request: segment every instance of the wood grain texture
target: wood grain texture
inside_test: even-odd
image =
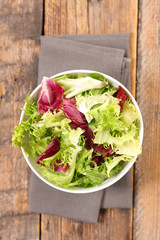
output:
[[[131,90],[133,95],[135,95],[136,77],[136,68],[137,28],[138,0],[133,0],[129,1],[125,0],[119,0],[115,2],[114,0],[100,0],[102,1],[92,0],[88,1],[86,0],[72,0],[68,1],[64,0],[45,0],[45,24],[44,28],[45,35],[74,34],[100,33],[130,32],[130,45],[131,67]]]
[[[39,238],[39,225],[34,223],[37,222],[37,215],[29,214],[26,215],[8,216],[6,216],[0,219],[0,239],[3,240],[38,240]]]
[[[138,61],[137,84],[137,96],[144,120],[144,132],[143,153],[139,158],[136,164],[135,171],[135,203],[134,214],[133,237],[134,240],[160,240],[160,83],[160,11],[160,1],[158,0],[148,1],[140,0],[139,5],[138,43]]]
[[[105,239],[114,240],[118,239],[127,240],[131,239],[130,233],[132,226],[132,224],[131,219],[129,214],[127,214],[126,210],[118,209],[113,210],[107,209],[109,210],[101,210],[98,223],[96,224],[91,224],[83,223],[71,220],[61,217],[52,216],[46,215],[42,215],[42,236],[41,234],[42,239],[54,239],[58,240],[60,239],[71,240],[69,239],[76,240],[84,240],[88,239],[97,240]]]
[[[128,2],[127,0],[120,0],[116,1],[112,0],[103,0],[99,1],[93,0],[88,1],[86,0],[45,0],[45,16],[44,31],[45,35],[72,34],[102,33],[126,32],[130,32],[130,52],[132,61],[131,72],[131,76],[132,94],[135,95],[136,71],[136,54],[137,32],[137,15],[138,1],[132,0]],[[109,209],[101,211],[98,224],[90,224],[82,223],[60,217],[45,215],[41,217],[42,221],[41,236],[42,240],[51,239],[61,240],[62,239],[84,239],[97,240],[105,239],[116,240],[116,239],[123,240],[132,240],[132,210],[123,210],[117,209],[111,210]]]
[[[11,136],[13,127],[18,124],[21,110],[19,109],[23,106],[26,94],[36,86],[37,78],[37,69],[39,50],[39,41],[42,25],[42,1],[35,0],[31,1],[17,0],[1,1],[0,2],[0,68],[0,107],[1,111],[0,118],[1,125],[0,134],[0,212],[0,239],[4,240],[9,239],[39,239],[39,215],[28,214],[28,192],[29,168],[24,159],[20,150],[12,147],[11,144]]]
[[[91,0],[90,2],[89,0],[89,32],[92,33],[108,33],[129,32],[130,36],[130,46],[131,68],[131,91],[133,95],[135,95],[136,77],[136,59],[137,37],[137,24],[138,0],[133,0],[129,1],[125,0],[117,0],[119,1],[109,0],[95,1]]]

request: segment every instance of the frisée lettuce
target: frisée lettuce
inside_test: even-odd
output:
[[[23,109],[25,117],[18,126],[15,127],[12,137],[12,142],[14,146],[21,146],[24,150],[28,157],[34,157],[36,163],[40,166],[39,170],[46,180],[58,186],[66,188],[87,188],[100,185],[107,179],[120,172],[128,161],[134,161],[134,157],[141,153],[141,147],[139,143],[139,126],[140,116],[136,108],[129,97],[127,96],[122,87],[115,88],[109,83],[107,78],[98,73],[91,73],[86,76],[75,74],[66,74],[52,79],[44,77],[42,81],[41,88],[38,99],[31,99],[27,94],[25,108]]]

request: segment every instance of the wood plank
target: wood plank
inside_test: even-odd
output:
[[[45,0],[45,35],[71,34],[101,33],[130,32],[130,45],[131,67],[131,89],[133,95],[135,96],[136,76],[136,66],[137,30],[137,24],[138,0],[129,2],[125,0],[120,0],[116,2],[116,5],[114,0],[111,1],[107,0],[98,1],[76,0],[78,1],[72,0],[68,1],[64,0]]]
[[[126,1],[128,0],[119,0],[115,2],[114,0],[106,1],[107,0],[103,0],[101,1],[89,1],[89,29],[90,33],[108,33],[129,32],[130,34],[130,46],[131,68],[131,90],[133,95],[135,95],[136,75],[136,59],[137,37],[137,17],[138,1],[136,0]]]
[[[120,0],[116,1],[112,0],[103,0],[99,1],[93,0],[88,1],[86,0],[71,0],[66,2],[65,0],[45,0],[45,35],[71,34],[100,33],[129,32],[131,37],[130,42],[130,48],[132,63],[131,71],[132,89],[132,94],[135,95],[136,69],[136,55],[137,21],[138,0],[132,0],[129,2],[126,0]],[[90,224],[82,223],[61,217],[51,216],[42,214],[42,230],[41,234],[42,240],[45,239],[88,239],[109,239],[113,240],[117,239],[128,240],[132,239],[132,210],[113,209],[115,210],[107,209],[109,210],[101,210],[98,224]]]
[[[42,26],[42,0],[38,1],[9,0],[7,1],[2,0],[0,3],[0,57],[0,105],[1,109],[0,120],[1,124],[0,137],[0,191],[0,239],[39,239],[39,214],[28,214],[28,192],[29,168],[22,155],[20,149],[11,147],[11,132],[14,126],[18,124],[21,110],[19,109],[23,106],[26,94],[31,90],[34,89],[37,83],[37,70],[39,50],[39,42]]]
[[[37,215],[33,214],[29,214],[29,215],[7,216],[6,216],[0,219],[0,239],[3,240],[38,240],[39,238],[39,226],[34,224],[37,222]]]
[[[76,0],[76,21],[77,25],[76,26],[77,30],[76,33],[79,34],[87,34],[89,31],[89,26],[88,11],[87,12],[88,8],[88,2],[85,0]]]
[[[108,239],[112,240],[119,239],[127,240],[131,239],[129,228],[130,230],[132,227],[132,222],[129,214],[126,214],[126,210],[120,209],[122,210],[118,209],[113,210],[107,209],[109,210],[101,210],[99,220],[97,224],[92,224],[82,223],[77,221],[71,220],[61,217],[46,215],[42,215],[42,239],[60,239],[71,240],[69,239],[78,240],[83,240],[90,239],[95,240]]]
[[[46,0],[45,3],[45,14],[44,31],[44,35],[53,35],[71,34],[76,34],[77,29],[76,14],[76,1],[74,0],[66,1],[68,0],[60,0],[62,1],[56,0]]]
[[[134,217],[133,234],[134,240],[144,240],[148,239],[153,240],[160,240],[160,150],[160,93],[160,84],[159,86],[160,75],[160,4],[159,0],[147,1],[141,0],[139,4],[138,45],[138,61],[137,84],[137,97],[139,105],[141,109],[144,121],[144,133],[143,152],[136,163],[135,170],[135,202]]]

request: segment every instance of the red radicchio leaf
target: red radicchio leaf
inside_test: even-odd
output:
[[[68,118],[77,123],[84,123],[84,121],[79,110],[77,109],[75,105],[71,104],[68,100],[69,99],[63,99],[63,109],[62,109],[66,116]]]
[[[67,170],[67,169],[71,166],[67,163],[65,167],[64,168],[64,164],[58,165],[54,165],[54,171],[61,172],[66,172]],[[59,159],[56,160],[57,163],[61,163],[61,160]],[[53,167],[51,163],[50,166],[50,167],[52,171],[52,167]]]
[[[90,149],[93,147],[93,141],[94,137],[93,132],[90,127],[88,127],[87,123],[85,123],[79,124],[72,121],[70,124],[70,125],[72,128],[73,129],[77,129],[79,127],[85,130],[85,131],[82,135],[85,137],[86,141],[86,143],[85,148]]]
[[[71,166],[67,163],[65,167],[64,168],[64,164],[58,165],[54,165],[54,171],[61,172],[66,172],[67,170],[67,169]]]
[[[101,162],[104,162],[104,160],[103,156],[94,156],[92,159],[92,161],[93,161],[98,165],[96,166],[100,166]],[[91,162],[90,161],[90,165],[92,165],[94,167],[95,166],[93,162]],[[93,153],[92,156],[94,153],[93,151]]]
[[[54,171],[61,172],[66,172],[67,170],[67,169],[71,166],[67,163],[65,167],[64,168],[64,164],[58,165],[54,165],[54,170]],[[57,163],[61,163],[61,160],[59,159],[56,160]],[[53,166],[51,163],[50,166],[51,171],[53,167]]]
[[[92,157],[92,161],[96,162],[97,166],[100,166],[101,162],[104,162],[104,157],[106,157],[110,156],[112,152],[112,148],[110,147],[107,149],[106,150],[102,144],[99,146],[97,145],[99,144],[93,144],[93,146],[94,152],[92,153],[93,159]],[[93,156],[96,155],[96,152],[103,154],[100,156]],[[95,166],[93,162],[90,162],[90,166],[91,165],[94,167]]]
[[[44,166],[44,164],[40,163],[41,160],[42,162],[42,160],[50,157],[54,155],[59,151],[60,147],[59,137],[58,139],[57,135],[50,143],[45,151],[40,155],[36,161],[37,164],[40,164]]]
[[[58,109],[61,107],[63,92],[64,94],[64,89],[58,85],[59,84],[50,79],[46,77],[44,77],[42,81],[42,85],[38,100],[37,105],[38,103],[38,112],[42,114],[43,113],[47,112],[48,110],[51,112],[53,112],[54,109]]]
[[[123,105],[125,102],[127,97],[124,92],[123,88],[120,86],[119,86],[115,94],[113,95],[117,98],[122,100],[119,102],[119,104],[121,109],[121,113],[123,110]]]
[[[122,154],[117,154],[114,152],[110,155],[116,157],[122,156]]]
[[[103,155],[107,156],[107,157],[111,155],[112,151],[112,149],[110,146],[108,149],[104,148],[103,144],[102,144],[98,146],[98,144],[94,144],[93,147],[93,149],[97,152],[102,154]]]
[[[70,124],[71,128],[76,130],[79,126],[80,127],[79,125],[78,127],[78,124],[72,121],[71,123],[70,121]]]
[[[56,160],[57,163],[61,163],[61,160],[59,159]]]
[[[76,101],[75,97],[69,98],[65,98],[64,96],[63,100],[64,99],[68,102],[74,105],[76,105]]]
[[[90,127],[87,126],[85,115],[78,110],[75,106],[68,101],[68,99],[63,99],[63,110],[66,116],[67,117],[73,121],[70,124],[70,125],[73,129],[77,129],[79,127],[85,130],[85,131],[82,135],[85,137],[86,141],[86,146],[84,146],[88,149],[91,149],[93,145],[93,141],[94,137],[93,133]]]
[[[86,126],[88,127],[86,128],[84,133],[82,134],[85,138],[86,139],[86,143],[85,148],[90,149],[92,148],[94,144],[93,145],[93,141],[94,137],[93,132],[90,127]]]
[[[85,125],[87,123],[85,115],[81,112],[80,113],[84,123]],[[88,126],[88,125],[87,124],[87,126]]]

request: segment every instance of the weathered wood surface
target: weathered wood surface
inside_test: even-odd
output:
[[[132,227],[131,216],[128,210],[121,209],[117,209],[113,210],[107,209],[109,210],[101,210],[98,223],[96,224],[92,224],[82,223],[64,218],[60,217],[46,215],[42,215],[41,239],[55,239],[59,240],[63,239],[70,240],[84,240],[88,239],[95,240],[107,239],[112,240],[122,239],[127,240],[132,239],[131,232]]]
[[[42,0],[34,0],[30,1],[18,0],[0,0],[0,107],[1,111],[0,118],[1,125],[0,136],[0,240],[35,239],[53,239],[57,240],[70,239],[76,240],[83,239],[99,240],[103,239],[116,240],[160,240],[160,163],[159,159],[160,131],[160,89],[159,85],[160,73],[160,38],[159,34],[160,26],[160,5],[159,0],[129,0],[99,0]],[[29,175],[28,168],[22,156],[20,149],[11,148],[11,130],[18,123],[20,112],[20,107],[23,106],[25,95],[36,86],[37,80],[37,69],[39,50],[39,38],[42,31],[45,35],[102,33],[125,32],[129,32],[131,37],[130,42],[130,51],[132,60],[131,73],[131,82],[133,96],[137,92],[137,97],[144,119],[145,130],[144,135],[143,154],[137,162],[135,167],[134,204],[134,210],[115,209],[101,210],[98,224],[86,224],[60,217],[46,215],[30,214],[28,211],[28,185]],[[42,26],[42,21],[43,5],[44,7],[44,26]],[[138,59],[137,64],[137,87],[136,84],[136,58]],[[137,18],[138,20],[138,33],[137,30]]]
[[[45,4],[44,35],[74,34],[107,33],[122,32],[129,32],[131,37],[130,42],[130,52],[132,61],[131,80],[132,92],[135,96],[136,64],[136,54],[137,32],[137,21],[138,1],[132,0],[129,4],[127,0],[117,1],[108,1],[104,0],[100,1],[93,0],[89,1],[85,0],[69,0],[71,1],[63,0],[46,0]],[[132,239],[132,210],[120,210],[116,209],[114,210],[103,210],[100,214],[99,223],[95,225],[93,224],[84,224],[60,217],[46,215],[42,215],[42,219],[41,236],[42,240],[49,239],[84,239],[108,239],[113,240],[117,239],[122,240],[128,240]]]
[[[144,133],[143,152],[136,164],[135,169],[135,203],[134,210],[133,233],[133,240],[160,240],[160,1],[158,0],[149,1],[141,0],[139,4],[138,45],[138,54],[137,85],[137,96],[144,120]]]
[[[137,36],[137,24],[138,4],[138,0],[133,0],[129,1],[125,0],[120,0],[116,1],[112,0],[68,0],[45,0],[45,10],[44,33],[45,35],[76,34],[81,34],[104,33],[130,32],[130,44],[131,66],[131,86],[133,95],[135,94],[136,64],[136,58]]]
[[[27,215],[19,214],[21,215],[13,216],[12,215],[3,217],[0,220],[0,239],[3,240],[38,240],[39,238],[39,225],[38,216],[35,214],[25,214]]]
[[[20,107],[23,107],[25,96],[31,90],[35,88],[37,80],[37,67],[39,51],[39,39],[41,34],[42,12],[42,1],[34,0],[35,1],[11,0],[1,0],[0,3],[0,112],[0,124],[1,128],[0,133],[0,240],[33,239],[39,239],[39,214],[30,214],[28,211],[28,171],[29,169],[22,156],[20,149],[12,148],[11,143],[11,131],[18,122],[20,115]]]

